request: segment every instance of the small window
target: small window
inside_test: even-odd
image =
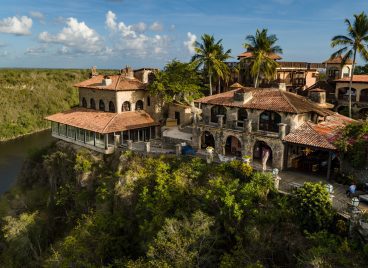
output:
[[[136,103],[135,110],[143,110],[143,101],[142,100],[138,100]]]
[[[150,98],[151,97],[147,96],[147,106],[150,106],[151,105]]]
[[[113,102],[111,100],[109,103],[109,112],[113,112],[114,114],[115,110],[115,106]]]
[[[87,108],[87,102],[85,98],[83,98],[82,101],[82,107]]]
[[[90,108],[92,109],[96,109],[96,104],[94,99],[91,99],[90,102]]]
[[[99,110],[101,111],[105,111],[105,105],[103,100],[100,100],[99,103]]]
[[[122,104],[122,111],[130,111],[131,110],[131,106],[130,102],[126,101]]]

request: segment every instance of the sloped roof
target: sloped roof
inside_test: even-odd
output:
[[[318,124],[310,122],[305,122],[298,128],[286,135],[283,140],[284,141],[296,144],[320,148],[330,150],[335,150],[337,149],[333,143],[338,136],[340,130],[348,124],[356,121],[345,116],[335,113],[331,115],[326,117],[324,121],[318,123]]]
[[[306,98],[293,93],[284,91],[276,88],[248,88],[244,87],[244,88],[232,90],[227,92],[205,97],[195,100],[195,102],[200,103],[246,108],[250,109],[267,110],[271,111],[293,113],[297,114],[301,113],[314,112],[323,116],[331,115],[332,112],[326,109],[320,108],[315,104]],[[234,94],[239,92],[249,93],[252,95],[250,99],[244,103],[238,102],[234,100]]]
[[[368,75],[353,75],[353,79],[352,82],[359,83],[368,83]],[[334,80],[337,82],[350,82],[350,77],[345,77],[340,79]]]
[[[104,134],[109,133],[122,131],[126,130],[139,128],[156,125],[156,124],[152,117],[144,111],[130,111],[119,113],[112,113],[79,107],[67,111],[51,115],[45,118],[47,120],[64,124],[79,128]]]
[[[253,52],[244,52],[237,56],[238,57],[238,59],[242,59],[251,58],[253,57]],[[269,58],[275,60],[279,60],[283,58],[279,55],[274,53],[271,53],[269,56]]]
[[[330,58],[327,60],[322,63],[333,64],[340,64],[342,63],[342,59],[343,59],[342,55],[340,55],[334,58]],[[354,62],[349,58],[348,58],[345,63],[346,64],[351,64]]]
[[[244,86],[237,82],[235,83],[231,85],[230,84],[230,88],[241,88]]]
[[[82,82],[76,84],[73,86],[80,88],[87,88],[105,90],[123,91],[126,90],[126,91],[137,90],[145,89],[147,85],[143,83],[139,80],[135,78],[128,78],[123,74],[121,75],[109,75],[108,77],[112,80],[111,84],[107,86],[103,84],[104,75],[98,75],[91,78]]]

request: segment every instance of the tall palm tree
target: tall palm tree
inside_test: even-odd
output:
[[[352,68],[350,77],[349,88],[349,117],[352,117],[352,105],[351,101],[352,93],[351,91],[356,58],[357,52],[364,60],[368,61],[368,52],[366,46],[368,42],[368,17],[364,12],[354,15],[355,19],[352,24],[349,19],[344,19],[347,26],[347,35],[338,35],[333,37],[331,41],[331,47],[342,46],[341,48],[331,55],[331,58],[336,58],[334,57],[341,56],[344,52],[345,54],[342,58],[342,65],[346,65],[345,64],[347,60],[353,58]]]
[[[231,71],[228,65],[224,64],[222,64],[221,72],[219,73],[217,72],[215,73],[218,79],[218,91],[220,94],[221,84],[221,80],[223,80],[226,84],[229,80],[231,75]],[[230,54],[231,54],[231,49],[229,49],[225,51],[222,44],[220,43],[219,42],[218,49],[218,56],[219,60],[223,63],[227,60],[231,58],[232,58]]]
[[[226,77],[229,72],[228,66],[224,62],[224,58],[228,57],[231,51],[231,50],[224,51],[222,44],[222,39],[216,42],[213,35],[205,34],[201,36],[202,43],[196,41],[194,45],[195,47],[195,54],[192,58],[192,62],[196,63],[198,68],[203,67],[204,72],[208,75],[210,94],[211,96],[213,91],[212,88],[212,78],[215,74],[222,78]]]
[[[258,28],[255,35],[248,35],[246,38],[247,42],[242,45],[247,51],[252,53],[252,57],[249,59],[251,64],[251,74],[254,79],[254,87],[258,87],[260,74],[262,73],[264,77],[270,80],[275,75],[278,64],[272,56],[275,54],[282,54],[282,50],[280,46],[274,44],[279,40],[275,35],[267,35],[267,29],[262,29],[261,32]]]

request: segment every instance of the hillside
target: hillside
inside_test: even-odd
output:
[[[48,127],[50,125],[43,118],[47,115],[68,109],[78,103],[78,98],[77,89],[73,88],[73,84],[89,78],[89,70],[66,70],[20,69],[0,69],[0,105],[1,109],[0,120],[0,141],[12,138],[37,131]]]
[[[347,224],[338,218],[332,209],[327,191],[322,184],[310,184],[300,188],[294,197],[280,195],[273,189],[273,180],[270,174],[253,172],[250,166],[238,161],[222,164],[207,164],[202,159],[170,156],[152,157],[143,157],[130,152],[119,153],[109,156],[103,156],[59,142],[44,151],[36,153],[27,161],[16,187],[0,199],[0,267],[256,267],[364,267],[368,252],[368,246],[357,240],[347,240]]]

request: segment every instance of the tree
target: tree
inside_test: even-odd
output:
[[[342,66],[346,63],[347,59],[353,58],[352,68],[351,73],[349,85],[349,117],[353,116],[352,115],[351,107],[351,102],[352,92],[351,91],[357,53],[365,60],[368,61],[368,52],[366,46],[368,42],[368,17],[363,11],[362,13],[354,15],[355,19],[352,23],[349,19],[345,19],[345,23],[347,24],[347,35],[338,35],[333,37],[331,41],[331,47],[339,46],[343,48],[341,48],[331,55],[331,58],[336,58],[334,57],[341,56],[344,52],[345,54],[342,58]]]
[[[267,35],[267,29],[262,29],[261,32],[258,28],[255,35],[248,35],[246,38],[247,42],[243,44],[244,48],[249,52],[253,54],[250,59],[251,67],[251,74],[254,79],[254,87],[258,87],[260,74],[263,74],[264,78],[271,79],[275,75],[278,64],[272,57],[273,54],[282,54],[282,50],[280,46],[274,44],[279,40],[275,35]]]
[[[184,102],[188,103],[202,95],[202,85],[201,81],[200,76],[195,69],[194,65],[189,63],[183,63],[177,60],[173,60],[166,65],[163,71],[157,71],[155,74],[155,78],[153,82],[148,85],[148,91],[153,95],[163,99],[165,103],[170,103],[175,100],[180,102]]]
[[[354,75],[368,74],[368,64],[367,64],[363,66],[355,66],[354,73]]]
[[[217,75],[219,77],[224,79],[227,78],[230,72],[228,66],[223,62],[230,57],[231,50],[224,51],[222,44],[222,39],[216,42],[213,35],[204,34],[201,38],[203,43],[196,41],[194,45],[195,45],[195,54],[192,58],[192,62],[194,62],[197,66],[197,68],[202,67],[204,71],[208,76],[210,95],[212,95],[212,81],[213,75]]]

